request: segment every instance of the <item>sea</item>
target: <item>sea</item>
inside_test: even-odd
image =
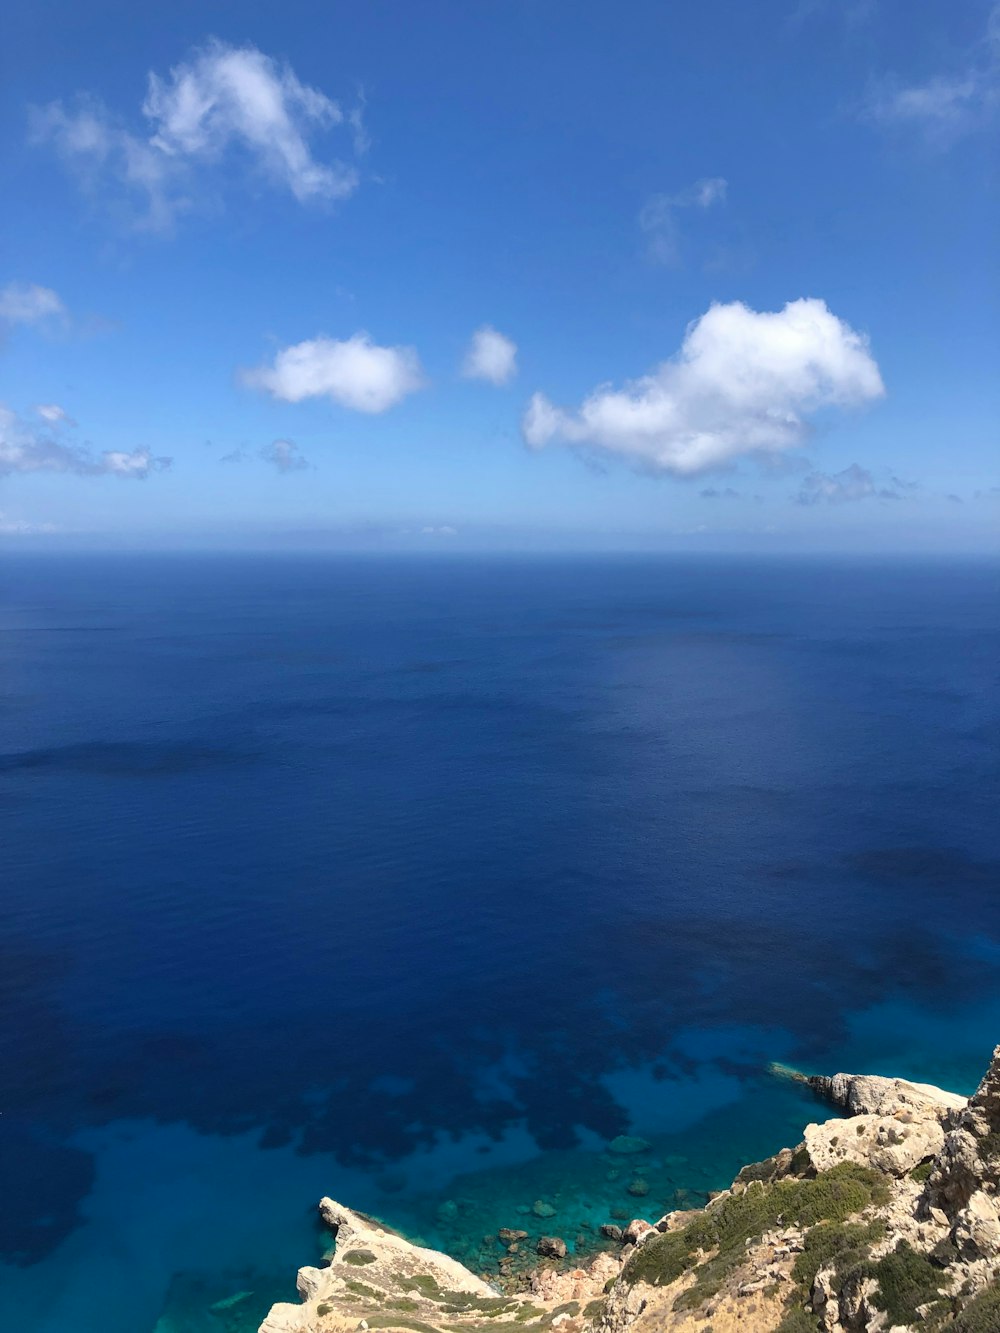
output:
[[[489,1272],[501,1225],[562,1236],[583,1256],[606,1222],[700,1204],[742,1165],[800,1141],[803,1124],[832,1113],[772,1063],[808,1072],[883,1072],[972,1091],[1000,1037],[1000,819],[998,815],[1000,565],[972,560],[638,556],[5,554],[0,595],[0,1327],[21,1333],[251,1333],[273,1300],[295,1300],[295,1271],[325,1252],[315,1204],[327,1194]],[[621,1134],[647,1141],[631,1154],[613,1147]]]

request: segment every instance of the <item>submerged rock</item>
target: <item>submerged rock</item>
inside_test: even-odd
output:
[[[619,1135],[610,1141],[608,1147],[610,1152],[620,1155],[632,1155],[642,1153],[650,1150],[651,1144],[643,1138],[627,1135]]]
[[[555,1215],[557,1211],[555,1207],[546,1201],[540,1200],[536,1200],[532,1206],[531,1212],[537,1217],[542,1218],[549,1218]]]
[[[537,1242],[536,1251],[540,1256],[561,1259],[565,1258],[568,1252],[566,1242],[560,1237],[542,1236]]]

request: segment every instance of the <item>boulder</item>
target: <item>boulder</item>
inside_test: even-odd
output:
[[[650,1223],[643,1219],[637,1218],[630,1221],[623,1230],[622,1237],[626,1244],[639,1245],[650,1235],[656,1233],[656,1228]]]
[[[562,1238],[549,1236],[542,1236],[537,1243],[536,1251],[540,1256],[558,1259],[564,1259],[568,1252],[566,1243]]]

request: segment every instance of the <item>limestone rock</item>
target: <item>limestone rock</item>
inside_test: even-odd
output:
[[[959,1212],[952,1230],[952,1239],[961,1256],[968,1260],[984,1259],[991,1260],[1000,1258],[1000,1210],[997,1199],[980,1190],[972,1195],[967,1205]]]
[[[859,1114],[847,1120],[834,1120],[806,1126],[805,1143],[812,1165],[818,1170],[826,1170],[842,1161],[853,1161],[899,1177],[906,1174],[923,1161],[936,1156],[944,1145],[945,1133],[935,1111],[922,1116],[906,1113],[901,1115]]]
[[[814,1091],[851,1115],[867,1114],[885,1116],[894,1115],[898,1112],[915,1112],[921,1116],[931,1114],[942,1120],[951,1112],[963,1109],[967,1103],[966,1099],[931,1085],[911,1082],[905,1079],[838,1073],[831,1077],[812,1076],[807,1081]]]
[[[327,1197],[320,1202],[320,1214],[335,1236],[335,1249],[326,1268],[304,1267],[299,1271],[297,1285],[302,1305],[275,1304],[261,1326],[261,1333],[312,1333],[316,1330],[336,1327],[319,1312],[321,1308],[351,1321],[342,1327],[355,1329],[363,1319],[384,1318],[387,1308],[417,1311],[422,1321],[433,1325],[441,1316],[439,1293],[447,1292],[472,1303],[498,1300],[495,1289],[447,1255],[413,1244],[372,1219],[351,1210]]]
[[[650,1235],[656,1233],[656,1228],[644,1219],[636,1218],[629,1222],[622,1232],[622,1238],[625,1243],[633,1245],[639,1245]]]

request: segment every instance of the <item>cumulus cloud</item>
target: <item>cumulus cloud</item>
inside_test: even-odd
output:
[[[700,179],[677,193],[652,195],[639,213],[639,226],[646,239],[648,256],[656,262],[668,266],[675,266],[680,263],[680,231],[677,211],[690,208],[706,209],[726,199],[727,181],[719,176]]]
[[[38,324],[50,319],[64,317],[66,312],[63,302],[54,290],[34,284],[13,282],[0,289],[0,325],[11,327],[20,324]]]
[[[242,381],[250,387],[261,389],[282,401],[296,403],[309,398],[326,396],[340,405],[356,411],[374,414],[382,413],[425,384],[418,355],[413,347],[376,345],[366,332],[358,332],[348,339],[339,341],[323,336],[284,348],[277,353],[273,364],[242,372]]]
[[[555,441],[621,459],[643,471],[689,476],[727,468],[743,456],[774,457],[802,444],[809,434],[808,418],[823,408],[862,407],[885,394],[882,379],[865,337],[832,314],[821,299],[792,300],[779,312],[756,312],[740,302],[715,305],[688,327],[680,351],[651,372],[618,388],[601,384],[573,412],[556,406],[543,393],[534,394],[522,419],[522,433],[529,447],[539,449]]]
[[[465,378],[485,380],[497,386],[507,383],[516,373],[517,344],[489,325],[483,325],[474,333],[463,362],[462,373]]]
[[[96,454],[86,446],[66,442],[27,423],[5,406],[0,405],[0,476],[46,472],[69,473],[88,476],[113,475],[124,478],[143,479],[152,472],[167,469],[173,461],[167,457],[155,457],[147,448],[137,448],[130,451],[108,450]]]
[[[322,92],[301,82],[292,69],[251,46],[236,47],[214,40],[162,76],[151,71],[142,108],[145,124],[135,129],[111,113],[99,99],[82,95],[69,109],[60,100],[32,110],[32,140],[50,144],[93,191],[112,188],[138,227],[162,232],[210,190],[198,169],[217,166],[225,160],[249,163],[256,177],[291,193],[300,203],[342,199],[352,194],[360,182],[357,168],[340,160],[320,161],[314,154],[311,139],[337,126],[346,128],[357,155],[366,147],[361,105],[348,112]]]
[[[908,127],[923,132],[930,142],[945,146],[960,136],[989,124],[1000,106],[1000,5],[994,5],[988,17],[985,31],[959,68],[934,75],[922,82],[907,84],[892,75],[874,86],[864,107],[865,115],[886,127]]]
[[[307,460],[293,441],[279,438],[260,449],[260,457],[273,465],[279,473],[283,474],[306,469],[310,466]]]
[[[804,506],[822,503],[838,504],[855,502],[871,498],[886,500],[900,500],[907,491],[914,489],[914,485],[894,476],[889,478],[887,484],[879,484],[870,470],[866,469],[855,463],[837,473],[831,474],[814,471],[804,477],[796,502]]]

